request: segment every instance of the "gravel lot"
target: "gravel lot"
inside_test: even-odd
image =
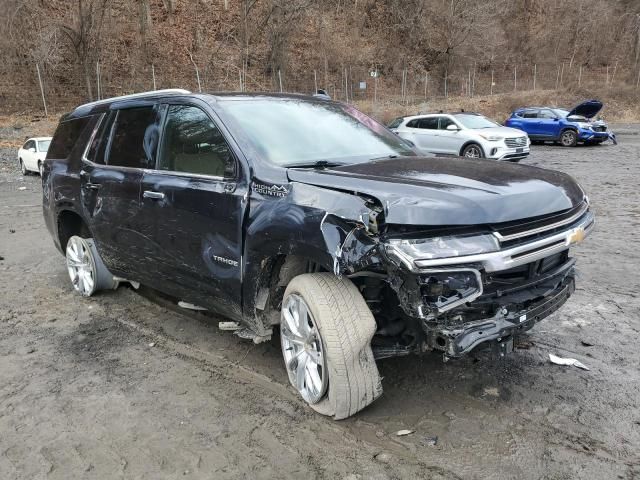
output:
[[[640,478],[640,348],[640,250],[635,243],[640,226],[640,134],[640,125],[620,126],[619,146],[565,148],[535,145],[532,156],[523,163],[566,171],[578,179],[590,195],[598,222],[595,233],[575,251],[580,271],[578,289],[565,307],[532,330],[513,355],[499,362],[484,354],[444,365],[438,355],[381,361],[384,396],[356,417],[338,423],[312,413],[288,385],[277,340],[256,346],[217,329],[217,322],[202,316],[179,312],[176,307],[124,287],[85,300],[73,293],[63,262],[43,224],[39,176],[22,177],[16,166],[14,149],[0,148],[0,373],[0,479],[146,478],[289,478],[366,479],[421,478],[446,479],[527,478],[569,479]],[[587,371],[550,364],[548,353],[577,358],[592,369]],[[0,145],[24,138],[23,133],[0,128]],[[415,430],[410,436],[395,437],[399,429]]]

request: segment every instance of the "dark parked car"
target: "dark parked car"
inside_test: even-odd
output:
[[[44,217],[57,248],[64,253],[73,287],[84,296],[103,288],[115,288],[121,280],[139,283],[227,318],[240,336],[259,342],[270,339],[278,327],[285,364],[292,385],[316,411],[345,419],[373,401],[383,392],[375,359],[436,351],[446,359],[464,356],[480,345],[491,346],[501,355],[512,350],[513,339],[559,308],[574,291],[574,263],[568,249],[587,235],[595,223],[586,194],[570,176],[554,171],[474,159],[420,157],[408,144],[380,124],[350,106],[306,96],[255,94],[196,94],[171,90],[111,99],[80,106],[60,120],[44,166],[43,189]]]
[[[532,142],[541,142],[550,141],[557,142],[566,147],[576,146],[578,142],[586,144],[599,144],[607,140],[611,140],[616,143],[615,135],[609,131],[606,123],[600,119],[594,120],[595,116],[601,111],[603,104],[597,100],[589,100],[578,105],[571,110],[566,110],[558,108],[542,107],[528,107],[515,110],[505,122],[505,126],[519,129],[527,133]]]

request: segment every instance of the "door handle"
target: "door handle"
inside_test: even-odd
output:
[[[146,198],[155,199],[160,200],[165,198],[165,194],[161,192],[151,191],[144,191],[143,193],[143,197]]]
[[[88,182],[87,182],[83,185],[87,188],[95,190],[99,189],[101,185],[99,184]]]

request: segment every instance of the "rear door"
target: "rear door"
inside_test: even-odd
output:
[[[142,181],[142,215],[145,219],[144,236],[153,240],[153,252],[148,253],[154,260],[154,287],[160,290],[175,292],[183,299],[236,319],[241,319],[241,283],[243,266],[242,249],[242,224],[246,205],[247,183],[241,179],[239,164],[217,118],[207,105],[193,100],[182,102],[176,100],[168,104],[156,169],[144,173]]]
[[[539,135],[538,113],[538,109],[525,109],[521,114],[521,119],[518,119],[522,129],[529,135],[534,136]]]
[[[35,152],[36,148],[36,144],[34,140],[29,140],[24,146],[23,161],[28,170],[34,171],[37,170],[37,153]]]
[[[151,263],[148,257],[149,241],[140,230],[142,226],[140,185],[143,169],[154,167],[161,123],[163,118],[163,109],[158,103],[146,103],[114,109],[104,114],[84,155],[81,173],[81,196],[84,213],[103,260],[112,273],[133,280],[142,281]]]

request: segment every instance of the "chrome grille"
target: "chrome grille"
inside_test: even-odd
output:
[[[515,137],[507,138],[505,139],[505,143],[507,147],[512,148],[523,147],[527,145],[527,137],[521,136],[523,137]]]

